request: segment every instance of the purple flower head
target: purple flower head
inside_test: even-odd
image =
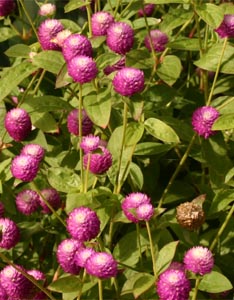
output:
[[[79,113],[78,115],[79,110],[77,109],[73,109],[69,114],[67,118],[67,123],[68,131],[73,134],[77,136],[79,135]],[[91,133],[93,128],[93,123],[89,118],[85,110],[83,108],[82,111],[82,136],[85,136]]]
[[[94,252],[88,259],[85,266],[87,273],[93,276],[100,278],[107,278],[114,277],[116,276],[118,271],[117,268],[117,263],[116,261],[111,254],[104,252]]]
[[[15,222],[7,218],[0,218],[0,246],[1,248],[10,249],[14,247],[18,242],[20,237],[20,234],[19,229],[15,223]]]
[[[5,127],[9,135],[16,141],[20,141],[25,140],[31,131],[32,123],[31,125],[31,120],[29,115],[24,109],[18,108],[13,108],[7,113],[4,121]]]
[[[56,6],[54,4],[50,3],[46,3],[46,4],[41,5],[40,10],[39,8],[38,14],[42,16],[53,16],[55,14],[56,10]]]
[[[8,265],[4,267],[0,273],[0,281],[2,286],[5,290],[9,298],[6,299],[9,299],[19,300],[24,299],[32,299],[34,291],[34,287],[32,283],[21,273],[12,266]],[[16,266],[19,268],[25,271],[21,266]]]
[[[118,62],[112,65],[110,65],[104,68],[104,74],[107,75],[108,75],[115,71],[120,70],[125,67],[125,63],[126,61],[125,57],[122,57]]]
[[[55,211],[61,207],[61,199],[59,194],[56,189],[52,188],[47,188],[42,190],[41,191],[41,196],[39,196],[39,203],[42,208],[42,213],[47,214],[53,213],[47,205],[45,201],[46,200]]]
[[[151,16],[153,13],[155,8],[155,4],[146,4],[145,6],[144,4],[144,9],[141,9],[138,11],[138,15],[141,17],[143,17],[145,13],[145,16]]]
[[[76,252],[80,250],[79,249],[83,247],[82,243],[77,240],[73,239],[69,238],[71,239],[66,239],[61,242],[58,246],[57,253],[56,251],[57,259],[58,261],[63,270],[68,273],[76,275],[79,274],[81,267],[76,264],[74,259],[75,257]]]
[[[58,32],[58,33],[52,41],[58,45],[58,46],[62,48],[65,40],[73,33],[68,29],[64,29],[64,30]]]
[[[193,113],[192,118],[192,125],[194,130],[198,135],[202,136],[206,139],[212,135],[216,133],[217,132],[212,130],[212,127],[214,123],[219,116],[219,112],[214,108],[210,106],[205,106],[197,108]]]
[[[187,278],[184,271],[179,270],[169,269],[160,274],[159,278],[156,284],[156,286],[157,292],[160,298],[160,300],[188,300],[189,298],[189,293],[191,289],[190,285],[190,281]]]
[[[154,206],[153,208],[152,204],[148,203],[144,203],[140,205],[136,208],[136,217],[138,220],[149,221],[152,217],[154,214]]]
[[[135,68],[129,67],[124,67],[116,73],[112,83],[113,83],[114,89],[117,93],[121,94],[121,95],[130,97],[136,93],[140,93],[144,88],[144,75],[143,71],[140,70]]]
[[[225,17],[224,18],[220,26],[215,30],[221,38],[230,37],[228,38],[233,38],[234,36],[234,14],[227,14],[223,16]]]
[[[78,240],[82,242],[90,240],[96,237],[98,234],[100,230],[100,221],[95,211],[94,211],[87,207],[81,206],[81,207],[73,209],[69,214],[68,218],[67,219],[67,229],[70,234],[73,238]]]
[[[131,221],[135,223],[139,223],[139,219],[136,212],[137,208],[141,206],[141,205],[150,204],[151,200],[147,195],[143,193],[138,192],[136,193],[131,193],[127,196],[126,196],[121,205],[123,211],[126,217]]]
[[[168,42],[168,37],[166,34],[159,30],[155,29],[150,31],[150,36],[148,35],[145,37],[144,42],[146,47],[149,51],[153,51],[152,50],[150,42],[150,38],[151,36],[151,40],[153,48],[155,51],[160,52],[164,51]]]
[[[34,279],[42,281],[45,281],[46,279],[46,277],[44,273],[39,270],[35,269],[31,269],[33,270],[28,270],[27,273],[33,277],[34,277]]]
[[[38,29],[38,35],[39,41],[41,45],[42,49],[47,50],[60,50],[60,49],[59,45],[54,42],[53,40],[60,31],[64,30],[64,27],[60,21],[55,19],[47,19],[41,23]]]
[[[98,72],[98,70],[95,61],[90,57],[82,55],[78,55],[80,56],[76,56],[69,61],[68,61],[67,65],[68,69],[68,74],[72,77],[74,81],[79,83],[82,84],[92,81],[96,76]]]
[[[26,215],[30,215],[31,214],[37,210],[39,206],[39,196],[37,192],[29,189],[25,190],[24,190],[17,194],[16,199],[16,206],[18,210],[19,211],[24,214]]]
[[[39,168],[39,163],[37,159],[30,155],[25,155],[21,154],[23,155],[19,155],[14,158],[11,165],[11,172],[14,177],[23,181],[28,182],[33,180],[37,175]]]
[[[200,246],[195,246],[187,251],[185,254],[184,259],[185,268],[190,271],[197,274],[203,275],[211,272],[213,268],[214,264],[214,259],[212,253],[208,248]]]
[[[94,253],[95,253],[95,250],[93,248],[89,248],[83,247],[85,248],[81,248],[76,252],[75,257],[75,261],[76,265],[81,266],[79,267],[84,267],[86,266],[86,262],[89,257]]]
[[[4,215],[5,211],[4,205],[1,201],[0,204],[0,217],[1,219]]]
[[[88,136],[83,137],[81,142],[80,144],[80,148],[83,149],[84,153],[86,153],[91,152],[95,150],[99,147],[100,141],[100,140],[99,136],[90,135],[86,135]]]
[[[28,144],[24,146],[21,151],[21,154],[26,155],[30,155],[37,159],[39,163],[43,158],[45,153],[45,152],[44,148],[37,144]]]
[[[65,60],[68,62],[73,58],[76,56],[80,56],[81,55],[91,57],[93,52],[91,43],[88,39],[88,38],[83,35],[76,33],[77,34],[72,34],[70,35],[64,40],[62,50],[63,55]]]
[[[92,153],[86,153],[83,158],[83,163],[86,170],[89,166],[89,170],[94,174],[102,174],[104,173],[111,167],[112,163],[112,156],[108,149],[102,146],[100,146]]]
[[[105,35],[107,34],[107,30],[114,21],[114,17],[109,13],[104,11],[100,11],[98,12],[93,14],[91,20],[92,34],[95,36],[100,36]]]
[[[167,269],[168,271],[169,269],[172,270],[170,269],[176,270],[180,270],[185,272],[185,268],[184,264],[176,261],[175,261],[171,262],[171,263]]]
[[[125,55],[128,52],[132,49],[134,41],[134,31],[131,26],[126,23],[122,22],[116,22],[111,24],[107,31],[107,37],[106,42],[108,47],[113,51],[119,54]]]
[[[8,15],[13,11],[15,7],[15,3],[14,0],[0,0],[0,17],[3,17]]]
[[[5,290],[1,284],[1,280],[0,283],[0,299],[3,300],[9,300],[9,298],[6,291]]]

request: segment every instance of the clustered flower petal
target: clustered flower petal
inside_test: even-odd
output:
[[[37,159],[39,163],[43,158],[45,153],[45,152],[44,148],[37,144],[28,144],[24,146],[21,151],[21,154],[26,155],[30,155]]]
[[[72,210],[69,214],[68,218],[67,219],[67,229],[70,234],[73,238],[78,240],[82,242],[90,240],[96,237],[98,234],[100,230],[100,221],[95,211],[94,211],[87,207],[82,206]]]
[[[164,51],[168,42],[168,36],[164,33],[161,31],[157,29],[153,30],[151,30],[149,34],[145,37],[144,42],[146,47],[150,52],[152,51],[152,47],[156,52],[160,52]],[[151,44],[152,42],[152,46],[151,48]]]
[[[40,14],[38,15],[45,16],[49,16],[47,17],[54,15],[56,11],[56,6],[54,4],[50,3],[48,3],[41,5],[41,6],[38,12]]]
[[[108,149],[102,146],[99,146],[94,153],[86,153],[83,158],[83,162],[84,166],[87,170],[88,167],[90,171],[94,174],[102,174],[104,173],[111,167],[112,163],[112,156]]]
[[[39,163],[37,159],[30,155],[26,155],[22,154],[17,156],[12,160],[11,168],[11,172],[14,177],[23,181],[28,182],[33,180],[37,175],[39,168]]]
[[[37,192],[29,189],[26,189],[17,194],[16,199],[16,206],[18,210],[22,213],[26,215],[30,215],[31,214],[37,210],[39,206],[39,196]]]
[[[56,189],[52,188],[47,188],[42,190],[41,189],[41,194],[39,197],[39,203],[42,208],[42,213],[47,214],[48,214],[52,213],[51,209],[47,206],[47,202],[46,204],[47,201],[49,205],[55,210],[59,209],[61,206],[61,200],[60,195]],[[45,201],[46,200],[46,203]]]
[[[145,6],[144,4],[144,9],[140,9],[138,12],[138,15],[141,17],[145,16],[143,15],[147,16],[151,16],[153,13],[155,8],[155,4],[146,4]]]
[[[58,44],[53,41],[53,40],[60,31],[64,30],[64,27],[60,21],[55,19],[47,19],[41,23],[38,29],[38,36],[41,47],[45,50],[60,50],[60,48]]]
[[[62,48],[65,41],[72,33],[69,29],[65,29],[59,32],[58,33],[52,41],[57,44],[60,48]]]
[[[151,203],[144,203],[142,204],[136,208],[136,216],[138,220],[140,220],[149,221],[154,214],[154,208]]]
[[[95,250],[93,248],[89,248],[83,247],[85,248],[81,248],[76,252],[75,257],[75,264],[81,267],[86,267],[86,262],[90,256],[94,253],[95,253]]]
[[[98,12],[93,14],[91,20],[92,34],[95,36],[99,36],[106,35],[107,33],[107,31],[111,24],[114,23],[114,18],[110,13],[102,11],[100,11]]]
[[[113,83],[114,89],[116,92],[124,96],[128,96],[130,97],[134,95],[136,93],[140,93],[144,88],[144,75],[143,71],[140,70],[132,67],[124,67],[116,73],[112,83]]]
[[[192,125],[194,130],[198,135],[202,136],[206,139],[208,138],[212,135],[216,133],[217,132],[212,130],[212,127],[214,123],[219,116],[220,115],[218,111],[214,108],[210,106],[205,106],[197,108],[193,113],[192,118]]]
[[[77,136],[79,135],[79,110],[77,109],[73,109],[68,115],[67,119],[67,123],[68,131],[73,134]],[[85,110],[83,108],[82,111],[82,136],[85,136],[91,133],[93,127],[93,123],[88,116]]]
[[[13,11],[15,7],[15,3],[14,0],[1,0],[0,3],[0,17],[3,17],[8,15]]]
[[[234,36],[234,14],[227,14],[223,16],[225,17],[224,18],[220,26],[215,30],[221,38],[230,37],[228,38],[233,38]]]
[[[204,275],[209,273],[212,271],[214,264],[214,259],[212,253],[208,248],[201,246],[195,246],[190,249],[186,252],[184,256],[184,260],[185,268],[190,271],[197,274]]]
[[[19,229],[15,223],[15,222],[8,218],[0,218],[0,246],[1,248],[10,249],[14,247],[18,242],[20,237]]]
[[[80,148],[83,149],[84,153],[86,153],[91,152],[95,150],[99,147],[100,143],[100,139],[99,136],[90,135],[86,135],[88,136],[83,137],[81,142],[80,144]]]

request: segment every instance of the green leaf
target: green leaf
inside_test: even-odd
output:
[[[141,138],[144,132],[144,125],[141,123],[133,122],[131,122],[127,124],[126,132],[125,137],[125,146],[131,146],[137,144],[137,143]]]
[[[212,273],[206,274],[204,275],[199,285],[198,289],[209,293],[218,293],[226,291],[231,290],[233,287],[230,281],[225,276],[218,272],[214,271],[210,272]]]
[[[147,132],[156,138],[166,143],[179,143],[179,138],[175,132],[172,128],[162,121],[158,119],[154,118],[150,118],[146,120],[144,124],[147,131]]]
[[[155,283],[155,278],[154,276],[147,273],[140,273],[142,274],[137,274],[138,276],[134,279],[136,279],[133,285],[133,293],[136,300],[140,295],[141,295],[151,288]]]
[[[142,173],[141,168],[136,164],[131,162],[130,167],[129,174],[130,180],[131,178],[132,186],[137,190],[141,190],[143,186],[144,182],[144,177]]]
[[[198,51],[200,50],[199,41],[197,38],[190,38],[182,37],[184,38],[179,38],[174,41],[168,43],[167,46],[168,47],[174,49],[190,51]]]
[[[157,74],[160,78],[161,79],[169,85],[172,86],[176,81],[179,77],[182,70],[182,67],[180,59],[176,56],[172,55],[166,55],[163,60],[159,65],[157,69]]]
[[[145,25],[145,20],[144,18],[141,18],[137,19],[132,22],[133,26],[133,27],[135,30],[138,29],[145,28],[146,24]],[[161,21],[162,20],[158,19],[155,18],[150,17],[148,18],[147,19],[148,26],[154,26],[160,23]]]
[[[143,142],[145,143],[141,143],[137,144],[136,149],[135,147],[134,155],[155,155],[168,152],[169,150],[173,148],[173,146],[168,144],[164,144],[151,142]]]
[[[149,55],[149,53],[148,49],[136,49],[132,50],[126,54],[126,66],[129,66],[141,69],[148,69],[152,67],[153,65],[153,60],[151,55]]]
[[[18,44],[14,45],[9,48],[5,51],[5,54],[10,57],[16,57],[29,58],[29,54],[31,50],[30,47],[24,44]]]
[[[71,20],[67,19],[59,19],[59,21],[65,26],[63,27],[71,31],[72,32],[79,32],[81,31],[81,27],[77,24],[78,23]]]
[[[166,33],[168,33],[172,31],[174,29],[185,24],[187,22],[192,19],[193,15],[193,13],[194,12],[183,9],[183,7],[178,7],[175,9],[170,9],[167,14],[166,13],[163,17],[163,22],[159,25],[160,29],[161,30]]]
[[[48,112],[41,113],[37,112],[33,112],[30,116],[32,120],[32,124],[36,127],[40,129],[44,132],[50,133],[54,133],[58,132],[58,125],[53,116]]]
[[[159,251],[158,256],[156,260],[156,265],[158,274],[162,273],[165,269],[166,270],[172,261],[174,257],[177,246],[179,242],[178,241],[174,241],[167,244]]]
[[[5,72],[2,76],[0,82],[0,101],[4,99],[10,92],[26,78],[38,69],[37,67],[32,65],[29,61],[25,61],[13,67],[12,67]]]
[[[234,190],[227,189],[218,192],[215,196],[211,204],[208,214],[209,216],[217,213],[227,208],[229,204],[233,201],[234,197]]]
[[[211,3],[204,3],[204,4],[196,6],[195,9],[196,13],[211,27],[214,29],[218,27],[222,21],[224,16],[224,13],[222,8],[221,7]]]
[[[90,41],[93,49],[97,49],[98,48],[103,44],[106,39],[106,37],[104,36],[97,36],[99,37],[94,37],[90,38]]]
[[[13,37],[17,35],[16,31],[15,31],[12,29],[8,27],[3,27],[1,28],[0,29],[0,42],[2,42],[8,40]]]
[[[221,115],[214,123],[212,127],[212,130],[224,130],[233,129],[234,127],[234,114],[232,113],[230,114]]]
[[[55,292],[66,293],[77,291],[77,293],[80,289],[82,285],[82,284],[79,278],[76,276],[70,275],[72,276],[68,276],[60,278],[57,280],[52,282],[48,287],[48,289]]]
[[[91,3],[91,1],[82,1],[72,0],[64,6],[64,10],[66,14],[67,13],[71,11],[79,8],[83,6],[85,6]]]
[[[144,0],[145,4],[149,4],[147,3],[154,4],[166,4],[175,3],[179,3],[186,4],[190,2],[190,0],[151,0],[153,1],[149,0],[145,0],[145,2]]]
[[[64,59],[62,53],[58,51],[49,50],[45,50],[45,51],[39,53],[32,58],[32,63],[33,65],[55,74],[58,74],[59,72],[62,68],[64,64]]]

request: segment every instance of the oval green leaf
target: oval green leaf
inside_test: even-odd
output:
[[[171,86],[174,84],[179,77],[182,70],[182,67],[180,59],[176,56],[172,55],[166,55],[163,60],[159,65],[157,69],[157,75],[166,83]]]
[[[226,291],[231,290],[233,287],[230,281],[223,275],[222,274],[215,271],[212,271],[211,273],[204,275],[202,279],[198,288],[199,290],[212,293],[218,293]]]
[[[233,129],[234,127],[234,114],[224,114],[226,115],[221,115],[214,123],[212,127],[212,130],[224,130]]]

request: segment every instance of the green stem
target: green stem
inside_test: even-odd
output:
[[[147,231],[149,239],[150,244],[151,258],[152,258],[153,270],[155,278],[156,280],[157,278],[157,269],[156,264],[155,249],[153,243],[151,232],[150,226],[148,221],[144,222],[146,223]]]
[[[46,71],[45,68],[42,72],[40,77],[33,91],[33,95],[35,95],[38,90],[41,83],[45,75]]]
[[[115,8],[114,15],[114,19],[116,17],[119,7],[121,4],[122,0],[118,0],[117,3],[117,4]]]
[[[77,300],[81,300],[83,286],[85,281],[86,276],[87,272],[86,274],[86,269],[83,269],[83,275],[81,281],[81,285],[77,298]]]
[[[114,13],[113,6],[112,8],[111,0],[109,0],[107,1],[111,10],[112,14]]]
[[[229,37],[225,37],[224,40],[222,49],[218,63],[215,74],[214,78],[210,92],[206,105],[209,106],[211,102],[214,91],[216,84],[219,73],[221,66],[222,61],[227,44],[228,38]]]
[[[196,277],[195,287],[193,293],[192,300],[196,300],[197,298],[198,289],[201,279],[199,276],[197,279]]]
[[[81,143],[82,137],[82,111],[83,107],[82,90],[82,84],[79,84],[79,102],[78,117],[79,135],[79,144]],[[80,161],[80,165],[81,183],[81,192],[85,191],[84,190],[84,177],[83,160],[83,151],[79,146]]]
[[[227,225],[234,212],[234,204],[233,204],[227,216],[226,217],[226,218],[222,225],[218,231],[210,247],[210,250],[213,251],[219,239]]]
[[[90,165],[91,157],[91,153],[88,153],[88,160],[86,170],[85,177],[84,186],[84,190],[85,194],[87,192],[88,182],[89,173]]]
[[[102,279],[98,278],[98,286],[99,296],[99,300],[103,300],[103,290],[102,283]]]
[[[88,19],[88,23],[89,31],[90,39],[92,37],[92,33],[91,18],[92,13],[91,6],[90,4],[86,6],[87,15]]]
[[[196,136],[196,134],[194,134],[191,139],[189,144],[177,167],[172,176],[169,182],[162,195],[158,205],[158,208],[161,208],[165,199],[166,196],[171,186],[178,174],[186,160],[189,154],[195,140]]]
[[[139,252],[140,262],[141,266],[143,265],[142,256],[142,250],[141,243],[140,234],[140,230],[139,223],[136,223],[137,239],[138,246]]]
[[[124,14],[129,8],[132,4],[134,0],[131,0],[127,5],[121,12],[119,18],[120,20]]]

